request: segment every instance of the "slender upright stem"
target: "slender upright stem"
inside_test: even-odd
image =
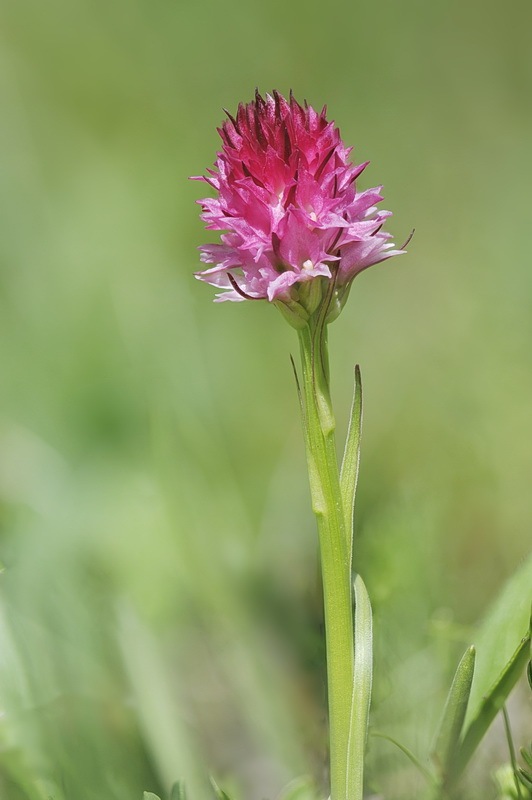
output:
[[[353,788],[348,768],[350,743],[351,710],[353,691],[354,657],[351,575],[347,527],[342,500],[339,470],[334,436],[335,421],[330,399],[326,345],[323,320],[311,318],[308,325],[299,332],[303,377],[302,390],[304,398],[304,423],[308,466],[313,510],[317,517],[323,582],[328,684],[331,800],[361,800],[362,792]]]

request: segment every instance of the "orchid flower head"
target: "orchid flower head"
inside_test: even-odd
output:
[[[214,167],[195,179],[209,184],[215,196],[199,200],[206,229],[221,232],[220,241],[200,247],[202,262],[212,266],[196,274],[197,278],[219,288],[218,301],[265,300],[276,304],[296,327],[301,327],[327,296],[329,321],[337,316],[344,304],[354,277],[366,268],[405,251],[394,248],[390,234],[381,229],[390,212],[377,209],[382,198],[381,187],[357,191],[356,181],[369,162],[356,165],[350,161],[351,148],[346,147],[334,122],[326,120],[326,106],[319,113],[306,103],[300,106],[291,93],[288,100],[276,91],[263,97],[257,91],[251,103],[240,104],[235,116],[229,114],[218,131],[223,142]]]

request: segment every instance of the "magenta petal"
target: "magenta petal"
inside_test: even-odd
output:
[[[202,217],[208,230],[220,231],[222,242],[202,246],[201,261],[215,266],[196,274],[199,279],[225,289],[216,299],[239,301],[247,297],[289,301],[292,288],[321,276],[331,277],[331,264],[338,262],[336,281],[340,288],[365,268],[398,254],[381,228],[390,212],[377,210],[382,197],[380,186],[357,192],[356,181],[369,162],[354,165],[350,160],[351,149],[344,144],[334,123],[326,119],[326,108],[319,112],[310,106],[298,104],[292,96],[287,100],[278,92],[262,97],[258,92],[251,103],[239,105],[235,119],[230,114],[219,130],[222,146],[213,169],[205,176],[193,176],[208,184],[216,195],[198,201],[202,208]],[[234,289],[229,273],[243,294]]]

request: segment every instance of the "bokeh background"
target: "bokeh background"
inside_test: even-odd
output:
[[[374,600],[376,639],[376,677],[372,724],[424,757],[457,656],[498,590],[526,556],[530,545],[532,275],[529,244],[532,113],[531,5],[527,0],[493,3],[477,0],[350,2],[208,0],[2,0],[0,15],[0,267],[0,542],[2,559],[0,629],[0,795],[7,800],[137,800],[145,788],[165,796],[174,780],[185,778],[192,800],[209,797],[208,773],[241,798],[274,798],[287,781],[304,772],[325,779],[325,690],[316,544],[289,352],[296,352],[296,337],[274,309],[261,304],[212,306],[212,290],[194,280],[198,245],[207,240],[194,203],[204,190],[186,178],[203,172],[214,160],[222,111],[273,87],[329,109],[358,160],[372,159],[360,185],[384,184],[391,229],[400,244],[416,228],[408,255],[374,268],[358,278],[344,313],[331,330],[332,369],[340,435],[346,425],[354,361],[361,363],[365,395],[365,424],[357,521],[357,562]],[[391,800],[423,796],[422,784],[408,761],[385,740],[370,739],[368,790]],[[464,798],[492,798],[491,769],[508,757],[496,734],[486,746]]]

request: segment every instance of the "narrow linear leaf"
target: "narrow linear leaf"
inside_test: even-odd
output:
[[[292,780],[282,791],[279,800],[316,800],[316,790],[314,781],[310,776],[304,775]]]
[[[143,794],[143,800],[160,800],[159,796],[151,792],[146,792],[146,790]]]
[[[219,786],[215,780],[211,775],[210,777],[210,781],[216,796],[218,800],[231,800],[230,796],[222,789]]]
[[[430,784],[435,785],[436,783],[436,778],[431,772],[415,755],[411,750],[396,739],[386,734],[372,730],[370,733],[371,736],[382,739],[391,743],[403,753],[420,772]]]
[[[369,597],[364,583],[361,576],[357,574],[354,581],[354,675],[351,708],[346,786],[353,788],[353,798],[363,798],[363,780],[364,758],[368,731],[372,684],[373,657],[372,652],[372,611]]]
[[[532,793],[532,776],[523,770],[524,769],[519,768],[518,773],[518,777],[522,784]]]
[[[18,787],[21,793],[24,792],[24,800],[49,800],[50,793],[35,776],[27,761],[25,753],[15,748],[7,747],[2,743],[3,745],[0,749],[0,784],[4,786],[4,778]]]
[[[532,554],[506,583],[472,639],[477,651],[475,674],[466,721],[466,729],[478,713],[486,696],[513,659],[515,653],[521,646],[522,640],[528,638],[530,631],[530,615],[532,600]]]
[[[475,639],[477,654],[476,668],[465,725],[465,733],[457,755],[453,770],[453,780],[460,776],[495,717],[503,706],[509,694],[522,673],[530,656],[530,611],[532,588],[532,555],[508,582],[481,626]]]
[[[465,736],[458,752],[452,778],[456,779],[462,772],[477,748],[495,717],[503,706],[507,698],[522,672],[528,656],[530,644],[530,636],[524,638],[495,685],[488,692],[476,716],[467,729]]]
[[[532,769],[532,745],[531,743],[530,750],[526,750],[525,748],[520,748],[520,753],[523,759],[530,768]]]
[[[186,794],[185,785],[184,781],[177,781],[172,787],[171,791],[170,800],[186,800]]]
[[[517,763],[515,747],[512,734],[509,715],[506,706],[503,706],[502,713],[504,725],[510,757],[510,761],[518,797],[522,798],[520,775],[519,774],[519,768]]]
[[[433,758],[441,777],[444,781],[451,768],[456,755],[463,727],[472,686],[476,655],[475,648],[472,646],[467,649],[458,666],[449,691],[438,733],[436,737],[433,754]]]
[[[362,423],[362,388],[360,368],[357,364],[355,368],[354,391],[349,424],[341,470],[340,485],[348,538],[349,563],[351,564],[353,543],[353,522],[355,498],[358,480],[360,457],[360,446]]]
[[[118,606],[119,632],[123,657],[135,703],[140,727],[145,745],[152,758],[162,785],[173,785],[176,775],[183,775],[192,796],[196,798],[206,798],[208,790],[199,767],[199,761],[190,742],[190,736],[179,715],[175,713],[175,677],[171,676],[153,634],[128,603],[122,603]]]

